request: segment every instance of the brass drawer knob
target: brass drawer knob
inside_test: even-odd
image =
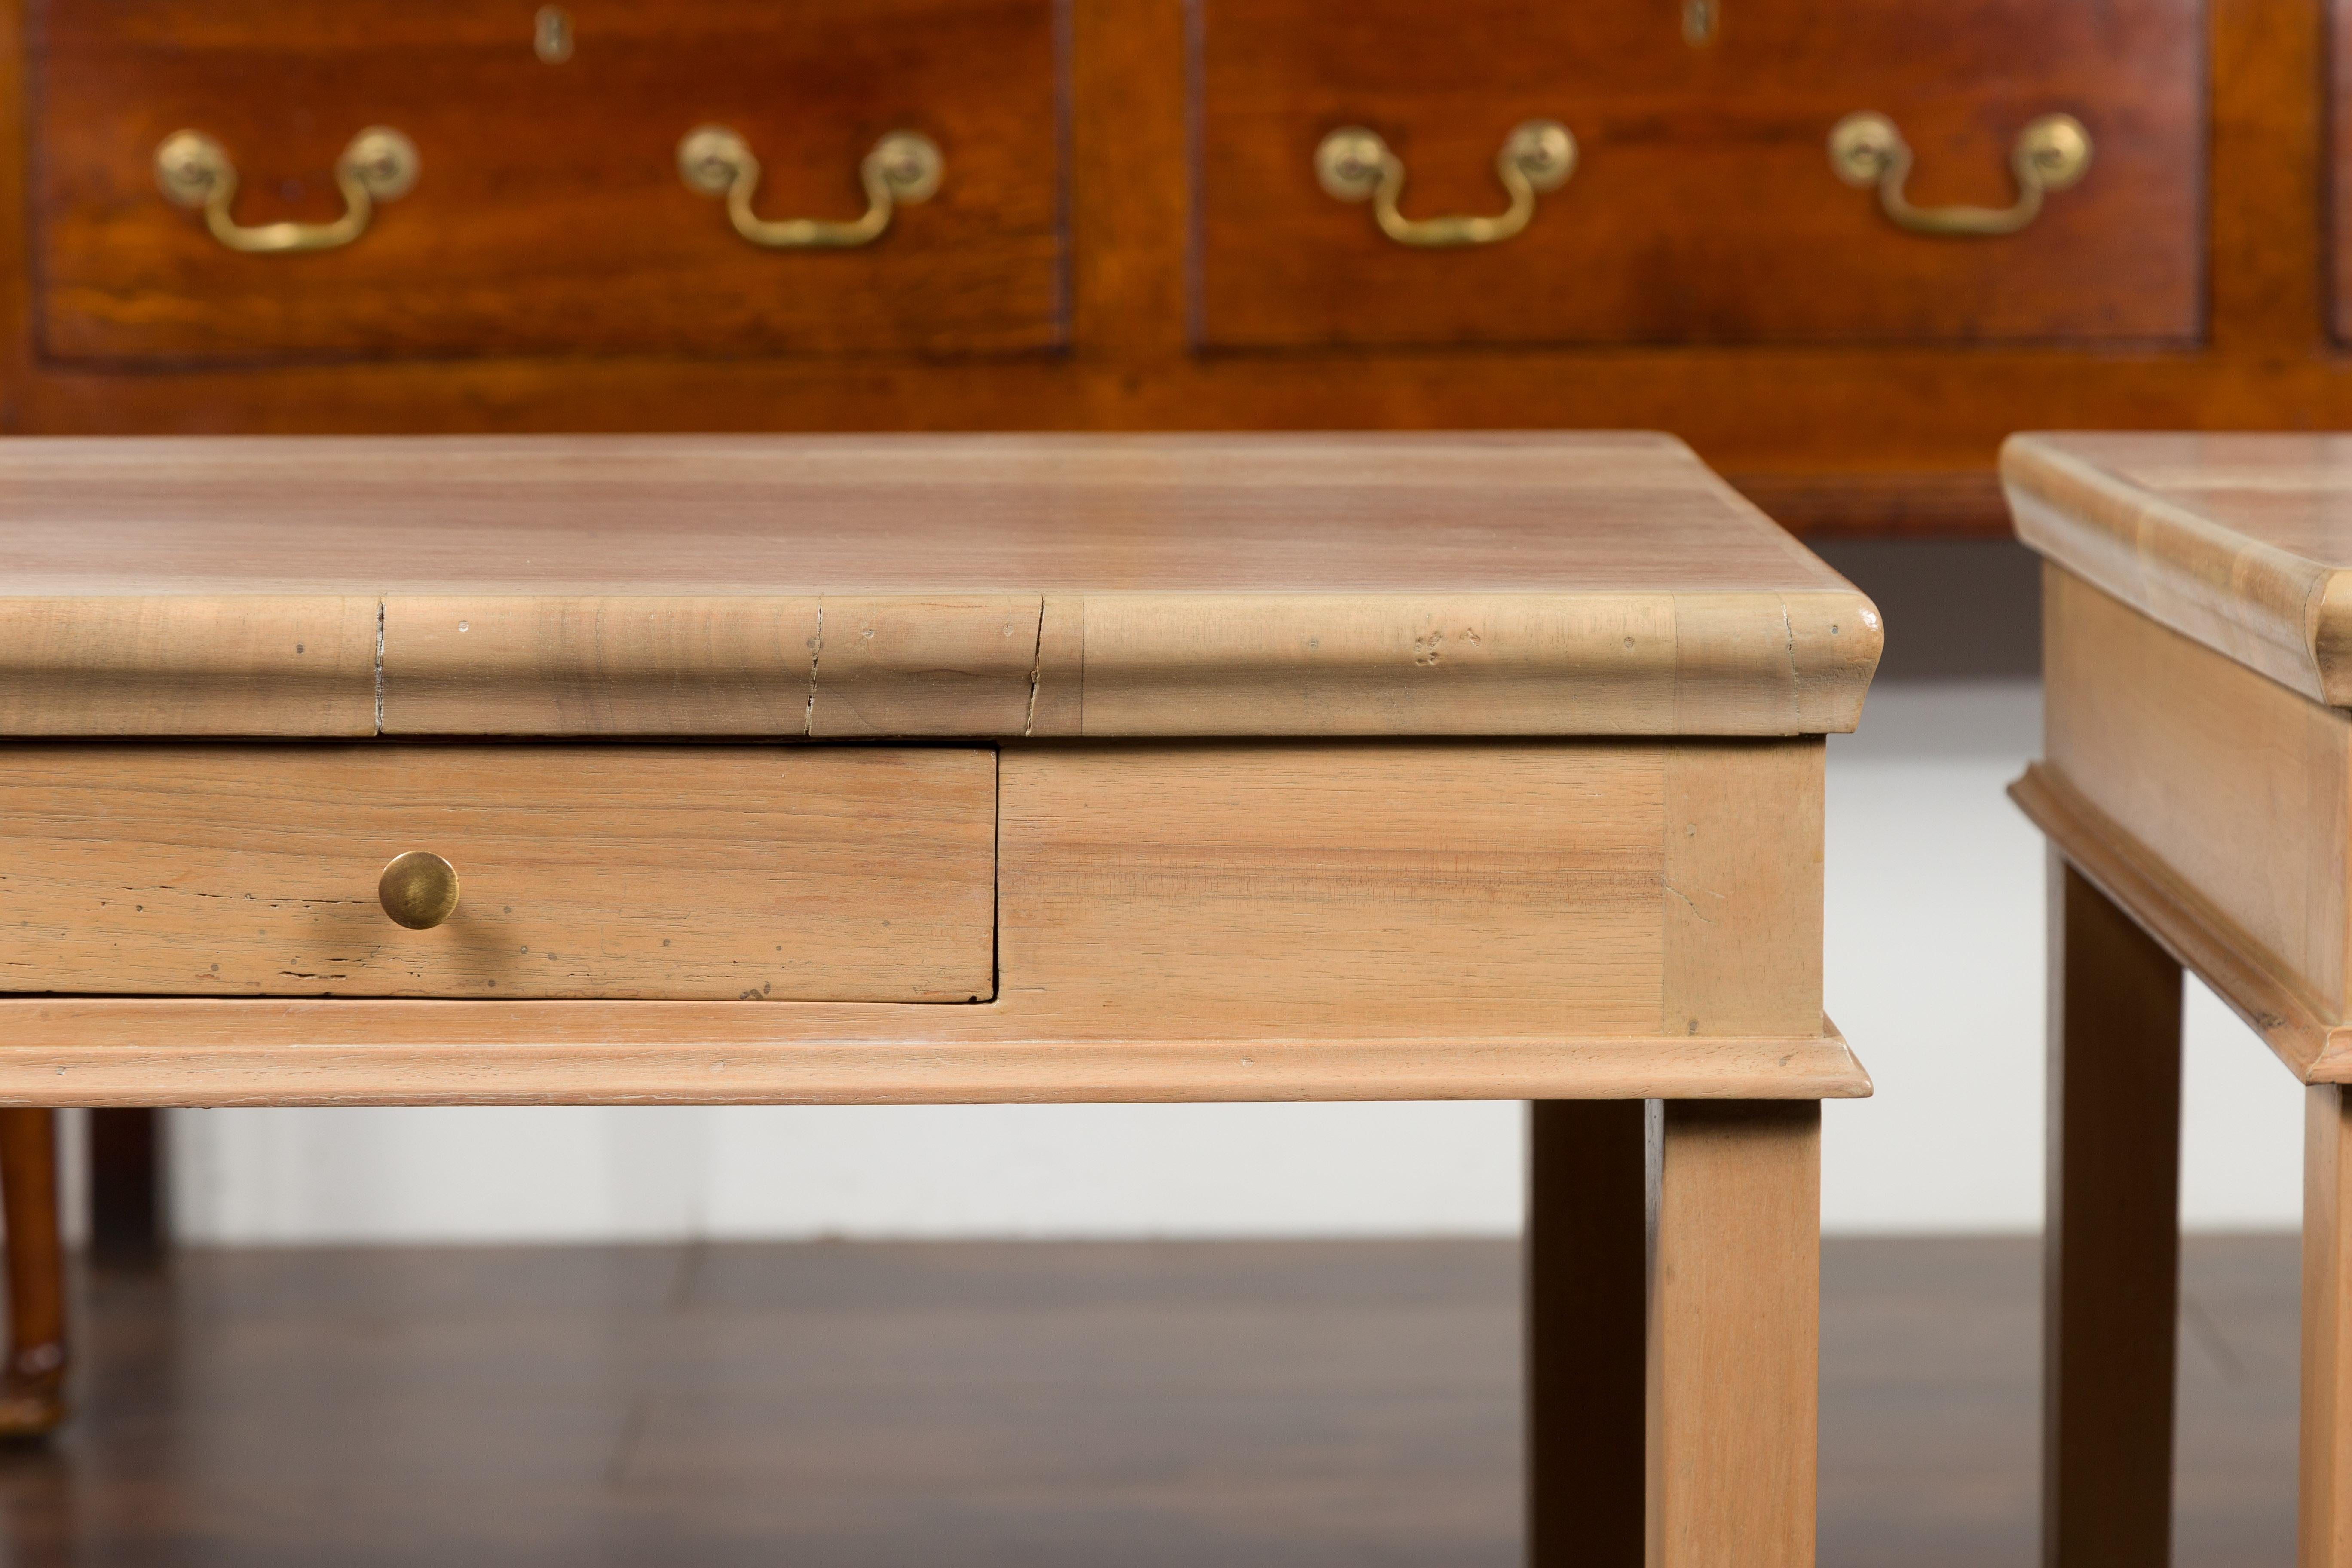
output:
[[[843,248],[869,245],[889,227],[897,206],[922,203],[937,192],[943,175],[943,156],[929,137],[900,130],[885,134],[861,162],[860,174],[869,205],[863,215],[853,220],[761,219],[751,210],[761,174],[759,160],[740,134],[722,126],[703,126],[689,132],[677,146],[677,163],[684,184],[700,195],[724,197],[732,226],[744,240],[769,248]]]
[[[238,224],[230,214],[238,185],[237,173],[225,148],[212,137],[193,130],[176,131],[157,146],[154,163],[159,188],[173,204],[203,213],[208,230],[224,247],[245,253],[288,253],[322,250],[348,245],[368,229],[375,204],[394,200],[413,188],[421,168],[415,145],[400,131],[376,125],[356,134],[335,163],[334,174],[347,207],[342,216],[327,224],[286,221],[250,226]]]
[[[398,925],[415,930],[430,929],[445,922],[456,910],[459,897],[459,879],[452,865],[440,856],[425,851],[408,851],[396,856],[385,866],[379,881],[379,900],[386,914]]]
[[[2011,164],[2018,189],[2017,200],[2006,209],[1969,206],[1918,207],[1909,201],[1905,190],[1914,154],[1895,123],[1885,115],[1863,110],[1844,117],[1832,131],[1828,143],[1831,165],[1840,178],[1857,187],[1877,189],[1884,212],[1899,226],[1916,233],[1944,236],[2002,236],[2023,230],[2040,213],[2045,194],[2067,189],[2082,180],[2093,157],[2088,131],[2072,116],[2055,112],[2034,119],[2021,131],[2012,149]]]
[[[1533,216],[1538,194],[1559,189],[1574,172],[1579,150],[1571,132],[1555,121],[1533,120],[1514,128],[1496,157],[1496,173],[1510,199],[1506,212],[1493,216],[1444,216],[1414,220],[1402,216],[1397,205],[1406,174],[1401,162],[1379,133],[1362,127],[1346,127],[1328,133],[1316,150],[1315,167],[1321,187],[1339,201],[1370,201],[1379,228],[1392,240],[1403,245],[1433,247],[1491,244],[1512,237],[1526,228]]]

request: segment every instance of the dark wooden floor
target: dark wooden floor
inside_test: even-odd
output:
[[[0,1557],[12,1565],[542,1564],[855,1565],[1504,1565],[1518,1552],[1517,1249],[1505,1243],[929,1244],[183,1253],[163,1275],[87,1279],[79,1419],[49,1449],[0,1453]],[[1934,1568],[2030,1563],[2036,1462],[2037,1255],[2030,1241],[1832,1241],[1825,1263],[1822,1563]],[[2192,1239],[2184,1264],[2180,1568],[2291,1563],[2296,1260],[2287,1237]]]

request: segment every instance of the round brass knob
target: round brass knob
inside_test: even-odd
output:
[[[459,896],[459,878],[450,863],[439,856],[426,851],[410,851],[395,856],[385,867],[379,880],[378,896],[385,913],[398,925],[415,930],[431,929],[446,921],[456,910]]]

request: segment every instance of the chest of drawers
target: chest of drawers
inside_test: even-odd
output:
[[[339,5],[288,0],[225,11],[29,0],[0,9],[1,178],[0,426],[28,432],[1668,427],[1799,530],[2001,531],[1994,449],[2018,426],[2322,426],[2350,418],[2330,153],[2329,0],[2137,0],[2055,9],[2003,0],[1701,0],[1543,12],[1514,5],[1246,5],[1209,0],[892,0],[887,5]],[[225,165],[239,184],[217,217],[232,237],[352,216],[337,166],[380,127],[405,140],[350,244],[262,255],[225,245],[203,208]],[[1497,160],[1524,125],[1550,131],[1521,205]],[[1376,146],[1394,163],[1392,236],[1380,226]]]

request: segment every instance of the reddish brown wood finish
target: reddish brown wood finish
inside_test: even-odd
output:
[[[0,1372],[0,1438],[37,1435],[53,1429],[64,1417],[63,1384],[67,1362],[63,1252],[58,1224],[55,1110],[0,1108],[0,1203],[6,1223],[7,1363]]]
[[[31,13],[35,226],[41,347],[58,359],[248,363],[299,355],[961,353],[1051,348],[1063,338],[1060,110],[1056,0],[717,0],[683,8],[608,0],[574,0],[575,54],[555,65],[535,58],[530,6],[448,0],[289,0],[225,8],[165,0],[95,6],[49,0]],[[417,143],[422,177],[351,246],[326,253],[252,257],[227,250],[155,188],[153,151],[172,131],[193,126],[224,143],[240,173],[239,222],[332,218],[343,205],[330,172],[348,138],[375,122],[398,127]],[[900,128],[929,134],[946,158],[941,187],[871,246],[851,250],[765,251],[733,233],[720,203],[685,187],[674,157],[681,135],[713,121],[741,132],[762,163],[756,209],[764,216],[856,216],[865,205],[857,166],[880,134]]]
[[[1203,342],[1218,347],[1566,342],[2196,340],[2202,331],[2203,41],[2198,0],[2119,0],[2097,6],[2005,0],[1734,0],[1713,43],[1686,43],[1671,5],[1528,6],[1517,0],[1370,0],[1337,9],[1319,0],[1203,0],[1200,258]],[[1347,123],[1378,130],[1406,165],[1405,216],[1500,209],[1495,155],[1510,128],[1529,117],[1563,121],[1582,148],[1577,173],[1517,237],[1480,247],[1417,250],[1380,235],[1366,209],[1321,192],[1311,158],[1324,133]],[[1974,238],[1912,235],[1832,172],[1824,148],[1832,126],[1861,109],[1889,114],[1918,155],[1908,193],[1917,203],[2007,207],[2015,196],[2010,151],[2021,127],[2048,111],[2074,113],[2096,146],[2088,174],[2015,236]]]
[[[89,1259],[100,1267],[130,1269],[151,1268],[161,1263],[165,1243],[163,1113],[155,1108],[100,1108],[89,1112]]]
[[[2352,0],[2333,0],[2328,26],[2329,85],[2326,127],[2328,148],[2327,265],[2325,269],[2330,294],[2327,310],[2334,336],[2338,343],[2352,343]]]
[[[2209,314],[2202,345],[2139,349],[2010,345],[1360,348],[1251,354],[1194,352],[1187,340],[1187,11],[1185,0],[1068,0],[1069,331],[1060,353],[994,356],[755,354],[518,355],[278,363],[263,371],[149,364],[138,370],[51,357],[36,342],[26,250],[24,121],[0,112],[0,429],[44,432],[1014,428],[1656,427],[1680,433],[1786,524],[1814,532],[2008,533],[1991,468],[2000,439],[2014,428],[2319,428],[2352,426],[2352,367],[2331,333],[2324,234],[2327,0],[2209,0],[2210,194],[2204,222]],[[0,0],[0,107],[22,101],[20,0]],[[2000,170],[1973,156],[1936,179],[1996,179]],[[1727,47],[1740,14],[1726,8]]]

